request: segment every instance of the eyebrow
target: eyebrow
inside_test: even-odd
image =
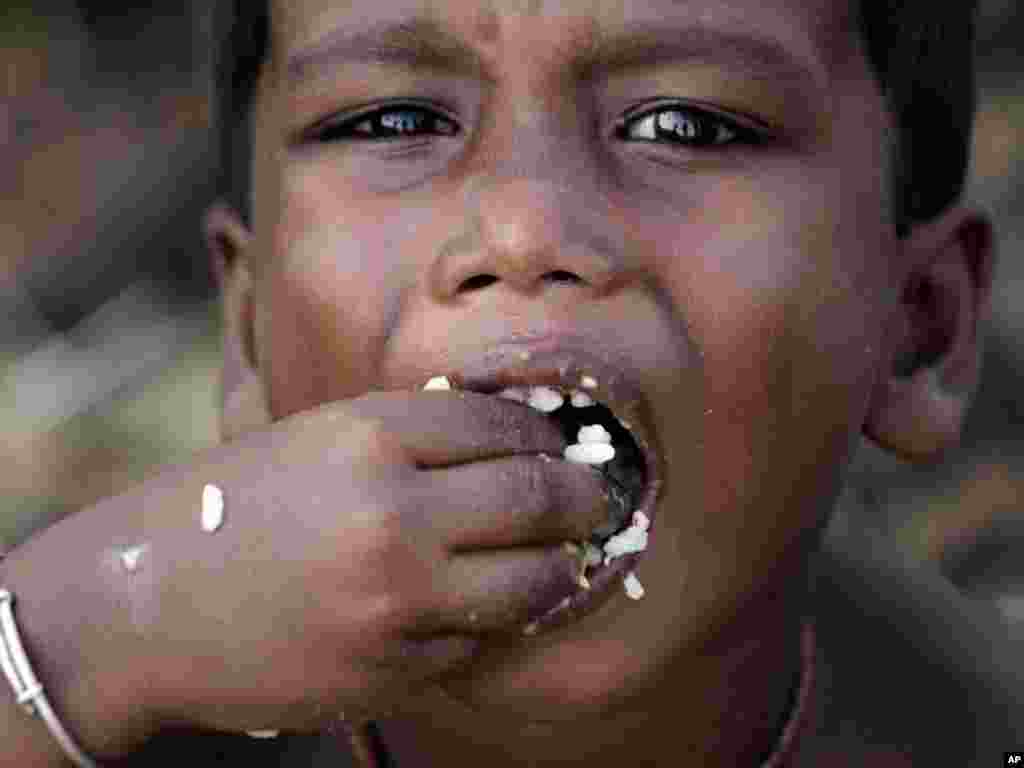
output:
[[[578,78],[587,80],[616,73],[696,60],[738,69],[757,79],[779,81],[813,90],[825,89],[827,81],[820,62],[799,56],[778,40],[755,33],[732,31],[700,23],[674,27],[662,23],[633,23],[617,29],[613,34],[602,32],[581,45],[573,45],[569,58],[569,68]],[[494,82],[496,78],[481,53],[432,18],[416,17],[405,21],[373,24],[360,29],[338,28],[311,47],[293,52],[287,59],[287,79],[293,87],[322,72],[357,63],[387,66],[412,72],[430,71]]]

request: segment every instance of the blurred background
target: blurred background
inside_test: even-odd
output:
[[[14,546],[38,528],[145,478],[161,464],[181,461],[217,440],[219,317],[199,226],[202,211],[212,198],[216,150],[211,131],[213,61],[210,3],[193,0],[123,3],[112,0],[8,0],[0,12],[0,186],[4,208],[0,220],[0,416],[0,551]],[[835,520],[835,533],[866,533],[891,539],[909,558],[938,567],[968,596],[996,602],[1010,621],[1024,621],[1024,154],[1024,5],[1014,0],[982,0],[978,46],[980,102],[968,199],[995,216],[999,252],[982,387],[960,446],[940,468],[910,468],[864,445]]]

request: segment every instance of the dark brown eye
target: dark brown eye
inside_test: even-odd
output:
[[[617,130],[617,137],[623,139],[635,139],[654,142],[665,141],[687,147],[717,147],[737,143],[759,143],[762,139],[757,133],[710,112],[679,106],[671,106],[648,111],[638,117],[621,120]]]
[[[426,135],[452,136],[458,131],[454,123],[436,112],[422,107],[407,105],[381,109],[346,120],[328,124],[316,132],[316,140],[324,142],[343,140],[380,140],[410,138],[416,138]]]
[[[676,105],[649,110],[637,117],[623,118],[616,127],[616,135],[619,139],[671,144],[691,148],[715,148],[735,144],[756,144],[764,141],[759,133],[711,112],[684,106]],[[412,104],[400,105],[383,108],[344,120],[330,120],[322,127],[314,131],[314,139],[319,142],[349,141],[386,142],[393,140],[455,135],[460,131],[456,124],[435,110]]]

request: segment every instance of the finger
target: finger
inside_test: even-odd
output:
[[[543,549],[496,550],[458,555],[452,559],[447,569],[447,590],[435,612],[422,626],[432,626],[441,632],[475,633],[499,630],[517,630],[556,606],[577,589],[578,561],[560,545]]]
[[[479,648],[480,641],[478,637],[466,634],[445,634],[439,635],[405,638],[400,641],[397,657],[381,658],[376,665],[377,671],[391,671],[397,685],[407,685],[422,681],[427,681],[452,668],[470,660]]]
[[[516,454],[544,452],[552,456],[561,456],[567,444],[557,421],[525,405],[494,396],[465,391],[429,391],[416,393],[374,392],[350,402],[355,414],[378,421],[383,429],[398,439],[408,457],[422,468],[439,467]]]
[[[609,520],[611,499],[602,473],[593,467],[537,456],[514,456],[426,471],[425,503],[416,506],[422,514],[431,515],[430,528],[441,533],[443,544],[453,553],[486,548],[555,545],[565,541],[588,539],[594,530]]]

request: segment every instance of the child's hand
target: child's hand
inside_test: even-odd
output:
[[[557,423],[523,405],[470,392],[375,393],[301,414],[234,442],[204,469],[203,479],[224,491],[225,523],[215,534],[202,532],[195,514],[191,529],[151,543],[154,558],[173,546],[156,589],[152,632],[161,669],[160,722],[232,729],[321,729],[344,714],[350,719],[379,715],[411,691],[430,684],[448,669],[470,659],[475,643],[493,632],[515,632],[575,590],[577,564],[561,543],[585,538],[608,517],[603,480],[592,468],[536,455],[560,456],[565,445]],[[189,492],[198,500],[203,486],[197,479]]]

